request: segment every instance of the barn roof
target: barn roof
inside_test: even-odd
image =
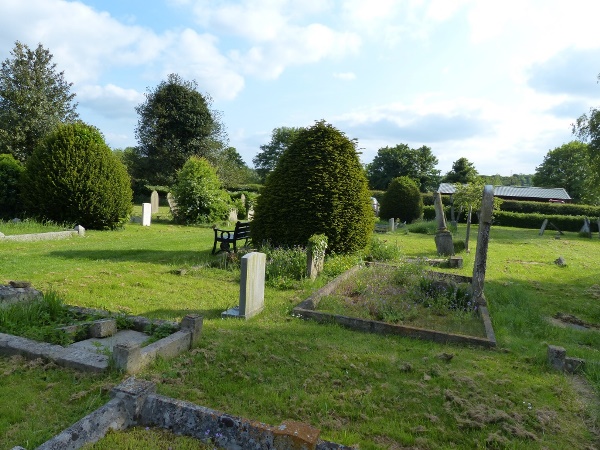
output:
[[[524,198],[536,198],[544,200],[556,199],[557,200],[571,200],[571,198],[564,188],[546,188],[538,187],[516,186],[494,186],[494,195],[498,197]],[[454,185],[450,183],[441,183],[438,190],[441,194],[452,194],[456,191]]]

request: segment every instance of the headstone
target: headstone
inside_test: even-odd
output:
[[[548,224],[548,219],[544,219],[544,220],[540,229],[539,234],[541,236],[543,235],[546,228]]]
[[[395,230],[395,220],[394,218],[390,218],[389,221],[389,230],[390,232],[394,232]]]
[[[157,191],[153,190],[150,197],[151,209],[151,213],[155,214],[159,212],[159,195]]]
[[[80,225],[76,225],[74,228],[74,229],[78,234],[80,236],[85,236],[85,229],[84,227]]]
[[[171,192],[167,193],[167,199],[170,209],[171,215],[175,217],[177,213],[178,206],[174,196],[173,196]]]
[[[307,248],[307,277],[311,279],[311,280],[315,280],[319,274],[323,269],[324,265],[325,253],[328,243],[324,242],[324,247],[320,248],[315,247],[321,247],[320,245],[316,245],[309,240]]]
[[[485,185],[483,192],[483,196],[479,224],[479,228],[472,282],[473,294],[473,298],[476,303],[483,306],[487,306],[484,294],[484,287],[489,237],[492,219],[494,193],[492,185]]]
[[[580,234],[585,235],[585,236],[590,238],[592,237],[591,232],[590,222],[588,218],[586,216],[584,219],[584,223],[581,229],[580,230]]]
[[[265,280],[266,254],[258,252],[252,252],[241,257],[241,276],[240,285],[239,306],[230,309],[222,313],[222,317],[234,317],[247,319],[261,312],[264,308],[264,292]]]
[[[230,222],[234,222],[234,223],[238,221],[238,218],[237,209],[233,208],[235,209],[230,210],[228,220]]]
[[[145,226],[150,226],[151,222],[151,204],[149,203],[143,203],[142,206],[142,225]]]
[[[434,204],[438,229],[434,238],[436,244],[437,254],[442,255],[449,256],[454,254],[454,249],[451,232],[447,230],[440,192],[434,192]]]

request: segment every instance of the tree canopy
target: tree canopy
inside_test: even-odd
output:
[[[151,184],[169,186],[175,182],[177,172],[191,156],[204,157],[213,162],[224,147],[224,129],[214,111],[210,110],[212,98],[197,91],[197,82],[184,80],[176,74],[169,74],[167,81],[162,82],[154,89],[147,92],[145,102],[135,108],[140,117],[135,132],[139,145],[136,150],[142,158],[147,182]]]
[[[302,128],[298,127],[280,127],[273,129],[270,142],[267,144],[259,146],[261,151],[253,158],[254,166],[261,180],[264,182],[267,176],[275,167],[280,157],[293,141]]]
[[[9,153],[22,162],[26,161],[43,138],[60,124],[77,120],[76,105],[73,101],[75,94],[70,92],[72,84],[65,81],[63,72],[56,72],[56,65],[52,61],[53,55],[40,44],[33,51],[26,45],[17,41],[11,53],[11,57],[2,62],[0,70],[0,153]]]
[[[356,143],[330,124],[320,121],[309,128],[301,129],[289,147],[281,156],[274,170],[268,177],[255,206],[255,216],[252,222],[253,241],[259,245],[267,241],[276,246],[306,246],[310,237],[315,234],[325,234],[328,239],[328,251],[339,253],[351,253],[366,247],[373,230],[375,216],[372,210],[367,182],[356,148]]]
[[[448,183],[471,183],[475,182],[479,178],[479,174],[475,168],[474,164],[464,157],[462,157],[453,162],[452,169],[443,177],[442,181]]]
[[[563,187],[576,202],[584,201],[590,203],[594,203],[598,196],[598,188],[594,189],[591,182],[595,177],[590,164],[590,158],[588,144],[578,141],[573,141],[549,151],[546,155],[541,165],[537,167],[533,179],[534,185],[542,187]]]
[[[367,165],[367,175],[372,189],[386,190],[393,179],[402,176],[406,176],[412,179],[418,184],[420,192],[427,192],[436,188],[439,181],[439,170],[434,169],[438,162],[438,160],[433,154],[429,147],[423,146],[417,149],[413,149],[405,144],[399,144],[393,147],[385,147],[379,149],[373,161]]]

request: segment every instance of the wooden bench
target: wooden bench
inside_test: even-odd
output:
[[[238,221],[235,226],[235,230],[222,230],[215,227],[213,228],[215,233],[214,242],[212,253],[213,254],[223,251],[230,252],[230,246],[232,243],[234,253],[237,252],[237,241],[245,240],[244,245],[245,247],[251,239],[250,228],[250,222],[242,222]],[[216,251],[217,243],[220,243],[219,251]]]

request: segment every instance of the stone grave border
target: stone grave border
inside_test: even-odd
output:
[[[370,332],[378,334],[397,335],[442,343],[455,343],[469,345],[475,345],[490,348],[496,347],[496,341],[487,305],[478,304],[478,311],[485,328],[486,338],[443,332],[416,327],[386,323],[379,321],[355,318],[337,314],[316,311],[321,298],[331,294],[338,286],[342,282],[361,269],[361,266],[355,266],[340,275],[294,308],[291,314],[306,319],[312,319],[319,323],[334,323],[356,331]],[[445,276],[470,282],[472,278],[441,272],[435,272]]]
[[[156,394],[156,385],[149,381],[137,380],[133,376],[111,390],[111,400],[40,446],[36,450],[77,449],[86,444],[96,442],[104,437],[109,430],[123,431],[130,427],[139,426],[156,427],[168,430],[176,434],[195,438],[206,443],[212,443],[220,448],[232,448],[250,450],[284,449],[289,450],[351,450],[350,447],[319,439],[320,430],[307,424],[291,421],[285,421],[278,427],[230,415],[185,401],[170,398]],[[11,450],[26,450],[18,446]]]
[[[139,344],[120,344],[115,346],[111,355],[97,353],[77,348],[65,347],[59,345],[35,341],[23,337],[0,333],[0,355],[9,356],[19,355],[29,359],[41,358],[47,361],[51,361],[60,366],[83,371],[99,373],[107,371],[112,367],[119,369],[131,374],[139,371],[159,356],[165,358],[172,358],[190,349],[199,342],[202,330],[203,318],[198,315],[186,315],[179,324],[162,320],[151,320],[141,316],[127,316],[133,323],[132,329],[143,332],[149,325],[159,326],[165,324],[171,325],[176,331],[170,335],[144,347]],[[74,312],[83,315],[95,315],[105,317],[79,326],[97,330],[94,337],[102,337],[104,328],[116,328],[115,319],[106,311],[85,308],[71,307]]]
[[[5,235],[2,233],[0,233],[0,241],[14,241],[27,242],[47,240],[54,240],[71,238],[73,236],[85,236],[85,228],[79,225],[78,225],[72,230],[63,231],[55,232],[50,232],[29,234],[11,235]]]

